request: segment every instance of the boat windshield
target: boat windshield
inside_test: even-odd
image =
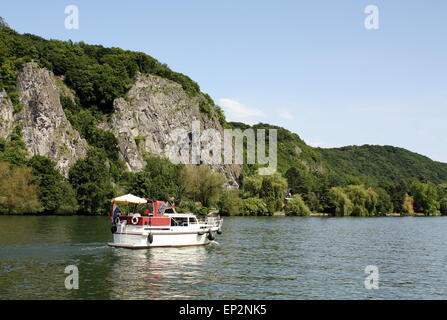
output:
[[[152,212],[152,207],[148,204],[116,204],[116,208],[117,207],[119,211],[119,215],[123,216],[127,216],[136,214],[140,214],[141,216],[146,215],[150,215],[148,214]]]

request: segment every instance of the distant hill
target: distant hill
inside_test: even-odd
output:
[[[277,129],[278,168],[281,173],[285,173],[290,167],[297,166],[298,163],[307,167],[312,171],[324,171],[322,158],[319,152],[312,147],[307,145],[297,134],[281,127],[263,123],[260,123],[252,126],[238,122],[229,122],[228,124],[231,128],[244,130],[248,128],[257,129]]]
[[[191,119],[201,119],[206,128],[274,129],[278,129],[278,170],[284,174],[290,167],[307,168],[312,172],[327,173],[334,184],[343,184],[353,177],[370,179],[378,184],[387,184],[394,181],[415,179],[439,184],[447,182],[447,164],[433,161],[427,157],[396,147],[366,145],[327,149],[309,147],[298,135],[280,127],[262,123],[252,126],[236,122],[227,123],[222,111],[207,94],[201,92],[199,85],[187,76],[176,72],[147,54],[125,50],[69,41],[47,40],[31,34],[20,34],[8,27],[4,20],[0,20],[0,102],[2,106],[0,117],[0,138],[10,139],[14,126],[21,123],[27,147],[32,153],[50,157],[61,166],[60,161],[65,160],[63,173],[67,174],[70,166],[77,158],[85,154],[88,145],[107,151],[109,160],[118,164],[118,158],[124,161],[132,171],[139,171],[144,165],[142,159],[132,159],[140,150],[161,155],[156,151],[166,144],[166,134],[173,123],[188,129]],[[26,123],[27,114],[36,114],[36,108],[43,105],[53,112],[59,111],[58,116],[53,115],[54,128],[62,126],[55,121],[66,116],[63,127],[68,129],[51,136],[31,120]],[[51,149],[30,145],[47,141]],[[235,181],[238,174],[237,167],[232,173],[225,175]],[[75,156],[71,156],[73,161],[67,161],[67,145]],[[79,144],[72,142],[80,140],[71,136],[84,138],[86,142]],[[30,92],[27,83],[33,84],[35,88]],[[42,114],[48,118],[49,111],[41,110]],[[254,172],[253,167],[245,167],[250,172]],[[45,101],[46,97],[53,97],[52,101]],[[74,131],[66,138],[63,134]],[[49,123],[40,122],[48,128]],[[40,134],[44,139],[34,138]],[[164,115],[166,120],[159,120]]]
[[[351,176],[366,176],[371,177],[380,184],[398,181],[400,180],[407,181],[414,179],[431,182],[438,184],[447,182],[447,164],[434,161],[427,157],[401,148],[390,146],[364,145],[362,146],[349,146],[338,148],[316,148],[315,150],[319,152],[323,160],[330,169],[332,175],[339,180],[344,180]]]
[[[367,145],[359,146],[349,146],[338,148],[314,148],[308,145],[296,134],[284,128],[262,123],[251,126],[240,122],[230,122],[229,126],[243,130],[248,128],[259,129],[278,129],[278,170],[284,174],[290,167],[300,167],[304,165],[311,171],[326,172],[334,184],[344,185],[354,177],[379,185],[387,185],[399,181],[409,181],[413,179],[430,182],[437,184],[447,183],[447,164],[434,161],[427,157],[402,148],[390,146]]]

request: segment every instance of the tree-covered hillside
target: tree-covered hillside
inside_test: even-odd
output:
[[[277,144],[278,152],[277,156],[278,164],[278,169],[281,173],[285,173],[290,168],[299,163],[304,165],[312,171],[321,171],[323,164],[321,155],[313,148],[309,146],[295,133],[281,127],[263,123],[259,123],[252,126],[238,122],[230,122],[228,124],[230,128],[243,130],[250,129],[256,130],[261,129],[265,129],[267,138],[269,129],[273,129],[277,130]],[[268,139],[266,138],[266,147],[268,150]]]
[[[133,193],[137,196],[167,200],[173,196],[183,210],[205,213],[212,207],[218,207],[222,214],[271,215],[281,210],[290,215],[308,215],[312,212],[325,212],[338,216],[368,216],[383,215],[390,212],[436,214],[447,214],[447,164],[435,162],[428,158],[400,148],[375,146],[349,147],[331,149],[311,148],[298,135],[280,127],[262,123],[252,126],[241,123],[227,123],[221,110],[208,95],[201,93],[198,85],[187,76],[173,71],[147,54],[119,49],[68,41],[48,40],[29,34],[18,34],[0,18],[0,90],[3,108],[13,109],[13,130],[0,139],[0,214],[25,214],[34,213],[57,214],[107,214],[111,197],[125,193]],[[237,129],[276,129],[278,134],[278,172],[269,176],[257,175],[257,164],[243,165],[239,179],[241,190],[223,190],[224,177],[205,166],[189,166],[173,164],[169,160],[145,154],[147,166],[139,172],[127,172],[118,152],[118,138],[99,125],[111,117],[114,99],[124,96],[131,86],[137,73],[151,74],[176,82],[187,95],[201,95],[200,112],[219,120],[223,127]],[[60,96],[60,105],[70,124],[88,144],[87,156],[79,159],[70,167],[68,178],[56,170],[55,163],[47,158],[32,154],[27,150],[19,117],[14,116],[25,110],[19,99],[18,77],[25,63],[32,61],[53,72],[60,86],[71,94]]]
[[[68,87],[74,90],[81,106],[101,112],[108,113],[112,111],[113,100],[124,95],[132,84],[133,78],[138,72],[156,75],[179,83],[188,94],[193,95],[201,93],[199,85],[184,74],[172,71],[166,64],[161,63],[152,57],[144,53],[125,50],[118,48],[107,48],[100,45],[89,45],[82,42],[74,43],[70,41],[48,40],[32,34],[20,34],[8,26],[3,19],[0,23],[0,90],[5,89],[14,103],[18,103],[17,91],[15,85],[17,74],[24,63],[32,61],[37,62],[39,66],[52,71],[55,75],[64,76],[64,80]],[[200,107],[205,111],[209,111],[216,106],[208,95],[204,94],[209,105]]]
[[[316,149],[321,155],[323,160],[330,169],[330,174],[338,183],[343,184],[352,176],[365,176],[373,178],[373,181],[378,184],[386,184],[398,181],[409,181],[414,179],[438,184],[447,182],[447,164],[433,161],[427,157],[418,154],[404,149],[390,146],[364,145],[362,146],[349,146],[338,148],[325,149],[321,148]]]

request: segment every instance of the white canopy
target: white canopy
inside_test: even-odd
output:
[[[112,199],[112,202],[119,203],[142,204],[146,204],[147,202],[147,200],[143,198],[140,198],[131,194],[126,194],[128,195],[125,195]]]

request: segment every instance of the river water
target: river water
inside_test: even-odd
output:
[[[0,216],[0,299],[447,299],[447,217],[326,218],[312,217],[225,217],[223,234],[217,237],[217,241],[205,247],[159,248],[139,250],[117,249],[106,246],[111,239],[107,217],[40,217]],[[67,274],[63,272],[68,265],[76,265],[79,271],[79,289],[67,290],[64,285]],[[374,276],[378,289],[366,289],[365,284],[367,266],[376,266],[378,272]]]

